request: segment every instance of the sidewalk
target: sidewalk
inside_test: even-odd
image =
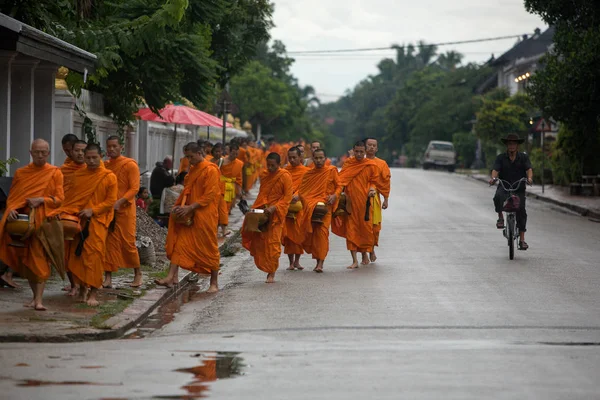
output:
[[[582,196],[573,196],[569,194],[569,188],[559,186],[545,185],[545,190],[542,194],[542,187],[538,183],[531,187],[527,186],[527,196],[546,202],[566,208],[578,213],[583,216],[589,217],[595,219],[600,219],[600,197]],[[485,182],[489,182],[489,176],[477,173],[466,174],[473,179]]]
[[[166,276],[167,263],[161,269],[143,266],[144,282],[141,288],[131,289],[128,284],[132,279],[134,273],[130,270],[122,270],[113,277],[113,289],[101,289],[99,298],[101,305],[95,308],[75,302],[73,298],[66,296],[66,292],[61,290],[68,281],[64,282],[57,276],[53,275],[47,284],[44,296],[44,304],[49,310],[42,313],[22,306],[31,300],[31,291],[26,280],[16,279],[21,288],[15,289],[0,287],[0,342],[64,342],[113,339],[120,337],[146,319],[157,307],[175,297],[191,282],[197,282],[198,276],[180,268],[179,285],[172,289],[156,287],[153,280]],[[243,216],[237,207],[232,210],[229,228],[234,233],[226,239],[219,239],[219,246],[222,256],[228,251],[232,243],[240,240],[237,231],[241,228]],[[208,278],[201,275],[199,285],[208,287]],[[252,192],[249,202],[256,196]]]

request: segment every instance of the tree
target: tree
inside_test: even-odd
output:
[[[595,0],[526,0],[525,5],[528,11],[539,14],[545,22],[555,27],[553,50],[543,60],[543,68],[531,77],[530,93],[545,117],[550,116],[559,121],[568,125],[572,134],[568,136],[569,147],[582,161],[582,172],[595,174],[600,171],[600,105],[600,90],[597,84],[600,79],[600,3]],[[559,142],[559,148],[563,145]]]
[[[486,150],[484,150],[488,163],[492,161],[495,155],[493,154],[500,144],[500,139],[511,133],[523,134],[527,132],[529,119],[533,112],[533,107],[528,96],[521,94],[510,97],[507,89],[497,89],[479,99],[481,103],[479,110],[476,114],[476,122],[475,129],[478,137],[486,142]]]
[[[272,7],[266,0],[126,0],[118,2],[109,2],[98,0],[57,1],[49,0],[8,0],[0,5],[1,11],[95,54],[100,58],[96,70],[84,84],[82,75],[71,73],[66,77],[70,88],[76,95],[83,87],[104,94],[106,109],[120,126],[132,119],[139,103],[146,102],[155,112],[168,103],[188,99],[197,105],[209,104],[217,91],[216,84],[226,82],[230,74],[240,69],[254,54],[256,45],[268,37]]]
[[[291,89],[285,82],[273,76],[273,71],[257,61],[252,61],[241,73],[231,79],[231,95],[240,110],[240,116],[242,120],[248,120],[257,127],[259,133],[263,127],[269,125],[275,120],[284,116],[289,110],[292,105],[291,101],[293,96]]]

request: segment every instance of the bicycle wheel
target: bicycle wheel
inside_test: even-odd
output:
[[[514,236],[514,218],[509,218],[507,229],[507,237],[509,249],[509,259],[512,260],[514,259],[514,247],[515,243]]]

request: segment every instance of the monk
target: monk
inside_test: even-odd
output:
[[[302,245],[305,237],[305,233],[300,226],[299,221],[304,216],[304,210],[302,210],[295,215],[295,218],[285,218],[285,234],[283,238],[284,252],[288,257],[290,265],[286,270],[304,270],[300,263],[300,258],[304,251]],[[305,174],[309,169],[302,164],[302,159],[299,151],[297,147],[293,147],[289,149],[287,158],[290,163],[285,168],[290,174],[292,178],[292,190],[293,194],[291,204],[297,203],[300,199],[298,192],[300,185]]]
[[[336,167],[324,165],[327,158],[324,149],[317,149],[313,154],[314,168],[308,170],[304,175],[302,182],[298,190],[298,196],[302,202],[304,214],[302,219],[299,222],[299,229],[304,235],[303,248],[307,253],[312,254],[312,258],[316,260],[316,265],[313,271],[319,273],[323,273],[324,262],[329,250],[329,230],[332,219],[332,214],[336,207],[341,190],[338,178],[338,171]],[[318,202],[325,203],[328,207],[328,212],[323,218],[321,223],[312,222],[312,214]]]
[[[377,157],[376,156],[378,149],[378,141],[374,138],[368,138],[365,140],[366,148],[366,158],[374,162],[378,168],[379,178],[379,188],[375,197],[373,197],[372,205],[373,209],[373,220],[374,246],[379,246],[379,235],[381,230],[382,214],[382,210],[388,209],[388,202],[391,186],[391,173],[387,162]],[[375,249],[373,246],[373,250],[369,255],[370,262],[375,262],[377,258],[375,253]],[[383,196],[384,199],[382,204],[380,196]]]
[[[217,239],[218,215],[218,205],[220,192],[219,181],[220,174],[217,166],[205,160],[204,148],[195,142],[190,142],[186,148],[186,156],[190,162],[191,168],[185,179],[185,187],[173,208],[169,221],[166,248],[167,256],[171,262],[167,277],[160,280],[155,280],[155,284],[171,288],[178,280],[179,267],[198,273],[210,273],[210,285],[207,293],[214,293],[218,291],[218,278],[220,262],[220,256]],[[190,221],[190,225],[177,221]]]
[[[352,264],[346,268],[351,269],[358,268],[357,252],[363,253],[362,264],[367,266],[370,262],[366,254],[372,252],[374,244],[373,223],[373,210],[371,206],[367,212],[367,201],[370,205],[371,198],[376,196],[378,181],[378,169],[374,162],[366,158],[366,144],[362,141],[357,141],[354,146],[354,157],[349,159],[345,162],[339,175],[339,184],[343,187],[352,211],[350,215],[344,215],[336,217],[331,230],[337,235],[346,238],[346,245],[352,256]]]
[[[320,142],[318,141],[312,141],[310,145],[310,157],[304,159],[304,165],[310,168],[314,168],[313,155],[314,151],[318,149],[322,149],[323,148]],[[330,166],[331,164],[331,160],[327,158],[325,162],[325,166]]]
[[[37,139],[32,142],[30,153],[32,161],[29,165],[18,169],[15,173],[6,203],[6,210],[0,223],[0,260],[11,269],[27,279],[33,294],[33,300],[24,306],[40,311],[46,311],[42,301],[45,284],[51,274],[50,264],[42,244],[34,232],[24,243],[25,247],[16,247],[10,246],[12,240],[6,229],[6,223],[17,219],[18,214],[29,214],[34,220],[36,232],[40,227],[49,212],[58,207],[64,201],[63,184],[63,177],[60,169],[47,163],[50,152],[49,144],[45,140]]]
[[[65,135],[64,135],[61,141],[62,147],[65,154],[66,155],[65,164],[68,164],[72,162],[71,156],[71,152],[75,143],[80,139],[75,135],[73,134],[67,134]]]
[[[61,167],[61,171],[63,175],[64,183],[64,192],[67,193],[72,189],[75,173],[80,170],[87,167],[86,165],[84,156],[87,143],[81,140],[77,140],[70,151],[69,162],[66,161]],[[70,284],[67,288],[68,291],[67,296],[75,296],[78,292],[79,288],[75,281],[71,272],[67,268],[67,274]]]
[[[75,281],[79,286],[79,300],[93,307],[98,306],[97,293],[102,284],[105,259],[107,251],[106,242],[109,227],[114,215],[114,205],[117,200],[118,186],[117,177],[103,165],[100,146],[96,144],[88,144],[85,151],[85,161],[87,168],[81,169],[75,173],[73,185],[66,195],[66,199],[63,205],[52,212],[49,216],[57,216],[61,214],[77,215],[80,219],[83,229],[83,235],[68,243],[65,250],[67,268],[73,275]],[[88,236],[81,242],[86,231]]]
[[[179,170],[178,168],[177,176],[181,175],[180,174],[189,172],[190,164],[189,166],[189,161],[185,155],[185,147],[184,145],[183,150],[184,156],[180,159]]]
[[[292,196],[292,179],[288,171],[280,168],[281,159],[278,153],[270,153],[267,157],[267,170],[260,175],[261,183],[259,193],[253,205],[253,209],[263,209],[270,220],[262,232],[250,232],[245,230],[246,219],[242,228],[242,244],[254,258],[255,263],[258,269],[267,273],[266,283],[273,283],[279,264],[279,259],[281,252],[281,239],[284,232],[284,222]]]
[[[230,152],[228,156],[224,158],[220,168],[220,183],[221,195],[219,205],[219,224],[222,230],[221,234],[224,238],[232,233],[227,229],[229,222],[229,215],[235,203],[236,198],[242,197],[242,178],[243,162],[237,159],[238,151],[238,146],[235,144],[230,144]]]
[[[116,174],[118,185],[117,200],[114,204],[114,219],[111,223],[106,241],[106,250],[105,279],[103,283],[103,288],[112,288],[112,273],[121,268],[134,269],[134,278],[129,287],[137,288],[142,285],[142,276],[137,248],[135,243],[136,239],[136,210],[135,197],[139,190],[140,184],[140,172],[136,161],[122,155],[123,147],[118,136],[108,136],[106,143],[107,153],[110,159],[105,164],[106,168]]]

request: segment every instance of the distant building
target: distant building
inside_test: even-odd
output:
[[[535,29],[533,36],[524,35],[522,40],[516,44],[509,50],[497,58],[492,58],[488,63],[488,65],[495,68],[496,72],[485,81],[478,89],[478,93],[484,93],[498,87],[508,89],[511,95],[524,91],[529,79],[540,67],[539,60],[552,49],[553,43],[554,27],[551,27],[542,33],[539,28]]]

